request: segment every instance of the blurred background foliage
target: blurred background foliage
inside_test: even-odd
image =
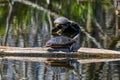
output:
[[[116,27],[116,21],[115,8],[114,4],[115,0],[24,0],[0,0],[0,29],[1,41],[1,45],[17,46],[24,47],[30,46],[33,47],[39,46],[41,47],[45,45],[46,41],[50,39],[51,37],[51,31],[53,24],[53,20],[58,17],[61,16],[67,17],[69,19],[78,23],[82,29],[83,33],[82,35],[81,33],[81,46],[86,47],[92,47],[101,48],[114,49],[119,50],[120,46],[120,35],[118,34],[119,32]],[[10,15],[10,4],[12,7],[12,12]],[[6,27],[10,27],[8,32],[6,32]],[[7,40],[7,43],[4,44],[5,40]],[[11,19],[7,20],[9,16],[10,18]],[[5,34],[9,36],[4,36]],[[7,26],[5,25],[10,24]],[[7,37],[6,39],[4,38]]]

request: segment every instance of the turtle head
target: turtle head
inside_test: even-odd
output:
[[[60,17],[54,20],[54,26],[52,30],[52,34],[61,35],[62,35],[63,31],[69,27],[68,24],[69,26],[70,22],[67,18],[63,17]]]
[[[54,26],[52,30],[52,34],[56,36],[61,35],[63,35],[69,37],[73,36],[74,38],[74,35],[78,34],[80,30],[79,26],[75,23],[72,21],[71,21],[68,19],[64,17],[60,17],[56,19],[55,18],[54,25]]]

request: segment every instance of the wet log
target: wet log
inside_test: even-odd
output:
[[[87,59],[91,58],[89,59],[94,58],[98,59],[105,58],[120,58],[120,51],[116,51],[103,49],[89,48],[80,48],[78,51],[74,52],[68,52],[68,50],[64,48],[60,49],[55,49],[47,47],[48,48],[38,48],[40,47],[32,48],[26,48],[14,47],[4,46],[0,46],[0,56],[4,57],[5,56],[12,56],[21,57],[19,56],[26,57],[43,57],[58,58],[70,58],[83,59]]]
[[[0,46],[0,57],[1,55],[0,59],[5,60],[3,59],[14,60],[30,61],[37,62],[44,62],[48,64],[53,64],[56,65],[56,60],[58,63],[58,61],[62,62],[60,61],[68,61],[73,59],[74,60],[75,60],[80,63],[88,63],[99,62],[103,62],[116,61],[120,60],[120,52],[118,51],[109,50],[103,49],[87,48],[81,48],[76,52],[63,52],[67,50],[64,49],[63,51],[58,49],[55,49],[57,50],[48,47],[46,48],[26,48],[14,47],[4,46]],[[54,62],[52,63],[50,62]],[[54,63],[55,62],[55,64]]]

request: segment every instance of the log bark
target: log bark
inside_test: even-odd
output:
[[[98,58],[102,57],[101,58],[103,57],[108,58],[110,57],[115,58],[119,58],[120,56],[120,51],[109,50],[103,49],[88,48],[83,48],[83,47],[81,48],[76,52],[64,52],[64,50],[66,51],[66,48],[58,49],[54,49],[49,47],[41,48],[42,47],[31,48],[33,47],[29,48],[31,47],[26,48],[14,47],[4,46],[0,46],[0,54],[3,56],[25,56],[30,57],[28,56],[35,57],[33,56],[37,57],[38,56],[39,57],[43,56],[41,55],[48,57],[46,56],[51,56],[53,55],[57,57],[57,54],[59,58],[60,56],[60,55],[64,57],[67,56],[71,57],[73,56],[78,57],[82,56],[80,57],[84,57],[84,55],[89,55],[95,57],[100,57]],[[34,55],[38,55],[36,56]]]

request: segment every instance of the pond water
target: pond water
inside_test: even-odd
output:
[[[79,64],[79,63],[74,61],[70,63],[59,63],[59,65],[52,65],[52,66],[42,62],[32,62],[22,61],[6,60],[1,60],[0,64],[1,76],[1,80],[119,80],[120,78],[120,61],[112,62],[107,62],[95,63]]]
[[[15,47],[44,47],[46,43],[49,39],[53,37],[52,32],[51,32],[54,25],[53,22],[58,16],[64,16],[76,22],[80,27],[83,33],[79,36],[79,40],[77,45],[76,46],[88,47],[97,48],[103,48],[115,50],[120,50],[120,45],[119,36],[116,27],[114,11],[114,1],[112,0],[90,0],[92,1],[86,0],[33,0],[11,0],[11,2],[7,1],[0,0],[0,45],[3,46],[5,45]],[[55,62],[49,61],[36,61],[28,60],[30,61],[25,61],[14,59],[16,60],[4,59],[4,56],[0,61],[0,80],[120,80],[120,61],[114,61],[108,62],[104,61],[102,62],[80,63],[76,60],[69,60],[67,59],[63,61],[59,61]]]

